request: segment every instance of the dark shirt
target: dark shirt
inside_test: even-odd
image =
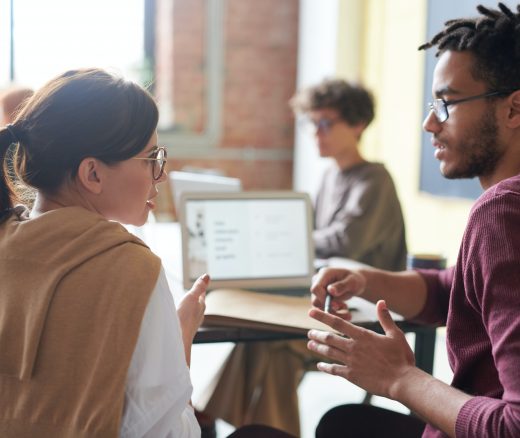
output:
[[[404,269],[406,262],[406,246],[404,221],[400,205],[392,178],[384,166],[379,163],[364,162],[342,171],[335,163],[325,172],[315,203],[315,229],[313,234],[316,256],[320,258],[345,257],[379,268],[395,271]]]
[[[416,318],[425,322],[447,324],[447,345],[449,362],[454,374],[452,385],[466,393],[475,396],[462,407],[456,422],[456,437],[520,437],[520,175],[501,182],[487,190],[477,201],[471,211],[455,267],[444,271],[421,272],[428,284],[428,296],[424,311]],[[429,438],[447,436],[428,425],[423,436]]]

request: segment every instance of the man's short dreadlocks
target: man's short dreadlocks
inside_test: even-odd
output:
[[[420,46],[419,51],[436,46],[438,49],[437,56],[448,50],[453,51],[469,51],[474,55],[476,61],[471,73],[475,79],[483,81],[487,84],[490,90],[515,90],[520,88],[520,5],[517,6],[517,13],[512,12],[504,3],[498,3],[498,9],[492,9],[479,5],[477,9],[481,16],[476,18],[448,20],[445,24],[445,28],[426,43]]]

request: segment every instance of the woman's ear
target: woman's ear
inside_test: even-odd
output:
[[[102,191],[102,187],[101,168],[99,160],[91,157],[86,157],[88,158],[83,159],[78,167],[77,178],[80,183],[83,187],[85,189],[93,194],[100,194]]]

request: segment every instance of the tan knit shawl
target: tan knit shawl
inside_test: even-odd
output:
[[[143,243],[120,225],[79,207],[67,207],[48,212],[34,219],[26,220],[20,210],[0,225],[0,437],[32,437],[37,436],[68,437],[103,437],[118,436],[123,405],[126,376],[146,306],[159,274],[160,262]]]

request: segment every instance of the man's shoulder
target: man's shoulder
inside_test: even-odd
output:
[[[502,222],[508,217],[507,223],[512,221],[519,223],[520,217],[520,212],[518,209],[520,198],[520,175],[518,175],[501,181],[488,189],[479,197],[472,207],[468,224],[475,223],[481,224],[487,223],[491,226],[496,226],[497,223]]]
[[[494,196],[501,195],[513,195],[520,196],[520,175],[515,175],[515,176],[505,179],[501,181],[491,188],[492,192]]]
[[[516,200],[519,195],[520,197],[520,175],[515,175],[515,176],[505,179],[499,182],[493,186],[488,189],[480,196],[475,204],[475,207],[492,202],[501,202],[512,197]]]

